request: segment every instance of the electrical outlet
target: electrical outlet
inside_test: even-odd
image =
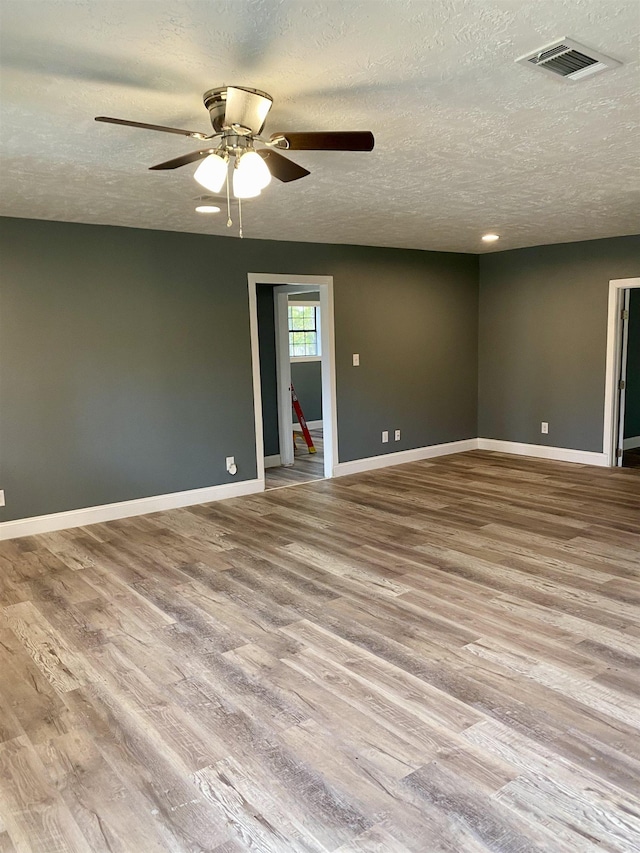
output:
[[[353,356],[353,366],[359,366],[360,362],[359,359],[359,355],[358,353],[354,353]]]
[[[234,475],[237,473],[237,468],[234,457],[230,456],[231,457],[226,457],[225,464],[226,462],[226,469],[229,474]]]
[[[4,490],[0,490],[0,506],[5,506],[5,495]]]
[[[389,440],[389,433],[387,430],[383,431],[382,432],[382,443],[387,443]]]
[[[399,441],[401,437],[401,433],[400,429],[396,429],[394,433],[394,439],[395,441]]]
[[[544,434],[548,434],[549,430],[549,426],[548,422],[541,422],[541,433]]]

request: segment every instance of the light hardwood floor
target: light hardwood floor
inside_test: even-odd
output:
[[[212,504],[0,544],[0,853],[158,853],[168,851],[351,853],[428,853],[640,851],[640,712],[638,698],[640,651],[640,473],[474,452]]]

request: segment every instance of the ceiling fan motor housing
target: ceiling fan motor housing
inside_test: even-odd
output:
[[[204,104],[209,112],[214,132],[219,133],[234,129],[243,129],[251,135],[258,135],[261,131],[273,102],[272,97],[263,91],[242,87],[233,87],[229,86],[215,88],[208,91],[203,96]]]

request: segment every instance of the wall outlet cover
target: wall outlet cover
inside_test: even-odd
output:
[[[359,359],[359,355],[358,353],[354,353],[353,356],[353,366],[359,366],[360,362]]]
[[[401,431],[402,430],[396,429],[394,433],[394,439],[395,441],[399,441],[401,437]]]
[[[548,422],[541,422],[541,433],[544,434],[548,434],[549,430],[549,426]]]
[[[4,490],[0,490],[0,507],[3,506],[5,506],[5,495]]]
[[[382,443],[387,443],[389,440],[389,433],[387,430],[383,431],[382,432]]]

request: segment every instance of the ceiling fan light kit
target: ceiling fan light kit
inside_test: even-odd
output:
[[[200,141],[219,140],[216,147],[202,147],[198,150],[151,167],[155,171],[174,169],[202,160],[194,174],[195,180],[206,189],[214,193],[220,192],[226,181],[228,225],[232,224],[230,212],[230,191],[228,174],[232,156],[234,160],[231,181],[234,196],[239,200],[240,236],[242,236],[240,199],[256,197],[270,182],[272,177],[286,183],[305,177],[310,172],[273,149],[295,150],[371,151],[374,146],[374,135],[368,131],[346,131],[287,133],[275,133],[267,140],[261,134],[273,100],[266,92],[249,88],[228,86],[210,89],[203,95],[204,104],[209,112],[213,133],[209,135],[199,132],[102,116],[96,117],[97,121],[183,135]],[[256,149],[255,142],[264,147]]]

